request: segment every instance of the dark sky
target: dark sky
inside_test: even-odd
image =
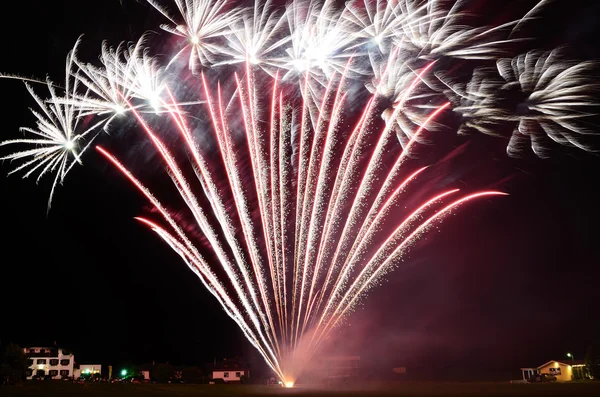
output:
[[[467,157],[452,168],[467,183],[483,182],[511,193],[509,197],[476,203],[458,219],[445,222],[440,232],[423,242],[377,291],[373,292],[337,336],[344,339],[348,352],[356,352],[384,366],[405,365],[416,368],[446,365],[487,368],[505,372],[562,357],[569,350],[581,359],[588,345],[600,342],[600,328],[597,322],[599,295],[598,244],[600,217],[599,157],[561,148],[551,160],[508,159],[503,152],[503,141],[475,139],[467,150]],[[55,341],[76,351],[77,361],[111,363],[161,361],[196,364],[218,357],[253,354],[241,333],[175,253],[131,218],[148,213],[146,203],[91,150],[83,167],[75,167],[63,186],[58,188],[50,214],[45,213],[50,181],[21,180],[18,176],[0,177],[0,220],[2,225],[0,283],[1,320],[0,341],[28,345]],[[56,81],[63,79],[64,57],[80,34],[85,33],[81,55],[92,61],[103,38],[115,43],[136,38],[165,21],[145,4],[129,0],[77,1],[76,0],[13,2],[13,11],[4,13],[0,33],[3,38],[0,72],[40,77],[49,74]],[[535,33],[549,42],[570,44],[572,54],[585,58],[598,58],[596,20],[600,8],[591,1],[558,1],[545,26]],[[33,117],[26,108],[34,105],[21,82],[0,79],[2,98],[2,139],[18,136],[17,127],[33,125]],[[11,169],[7,162],[0,167],[3,176]]]

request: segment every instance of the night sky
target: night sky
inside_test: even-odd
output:
[[[458,368],[476,368],[473,372],[505,373],[564,357],[568,350],[581,360],[588,345],[600,343],[598,245],[600,217],[600,157],[561,147],[550,160],[507,158],[502,140],[486,137],[474,139],[464,147],[465,154],[447,169],[459,183],[502,189],[511,196],[478,202],[443,224],[440,233],[431,234],[367,300],[334,336],[344,341],[345,353],[358,353],[378,367],[399,366],[459,373]],[[56,193],[50,212],[45,211],[51,181],[22,180],[16,175],[5,177],[12,167],[7,163],[0,165],[0,219],[2,226],[0,273],[0,343],[45,344],[55,342],[74,351],[78,362],[98,362],[117,365],[128,362],[167,361],[193,365],[235,355],[256,356],[240,331],[173,251],[132,217],[149,213],[147,203],[92,150],[84,158],[84,167],[76,166]],[[147,29],[159,32],[160,14],[142,2],[110,0],[96,1],[57,0],[12,2],[13,11],[4,13],[0,30],[3,39],[0,72],[63,80],[64,58],[82,32],[81,58],[92,62],[105,38],[115,45],[122,40],[137,40]],[[545,45],[569,44],[571,55],[585,59],[600,59],[595,25],[600,6],[593,1],[557,1],[542,28],[534,33],[546,39]],[[18,127],[35,125],[28,108],[35,105],[21,82],[0,79],[2,98],[2,140],[19,136]]]

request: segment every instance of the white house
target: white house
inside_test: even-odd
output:
[[[70,377],[74,376],[74,355],[69,353],[62,349],[55,347],[28,347],[23,350],[28,360],[27,379],[31,379],[35,376],[45,377],[49,376],[55,379],[59,379],[63,377]]]
[[[226,383],[231,382],[240,382],[243,375],[247,380],[250,376],[250,372],[246,365],[236,360],[229,360],[225,359],[216,365],[212,372],[212,379],[223,379]]]

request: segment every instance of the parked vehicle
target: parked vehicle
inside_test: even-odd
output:
[[[556,376],[551,375],[547,373],[540,373],[542,374],[537,374],[528,379],[529,384],[530,383],[537,383],[552,382],[557,380]]]

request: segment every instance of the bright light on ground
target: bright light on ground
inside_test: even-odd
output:
[[[286,382],[285,385],[286,388],[292,388],[294,385],[294,383],[292,382]]]

